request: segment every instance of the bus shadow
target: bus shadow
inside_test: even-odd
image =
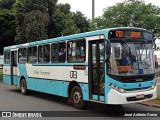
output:
[[[24,96],[28,96],[36,98],[46,100],[44,101],[54,102],[55,103],[56,101],[57,104],[61,104],[69,106],[70,105],[67,100],[67,98],[63,97],[50,94],[40,92],[34,91],[32,91],[32,92]],[[20,91],[20,89],[10,89],[8,90],[17,94],[19,94],[23,96]]]
[[[65,116],[67,111],[68,113],[69,111],[69,116],[71,113],[71,117],[73,114],[73,116],[78,117],[91,117],[89,116],[96,117],[109,117],[111,116],[118,117],[122,116],[123,112],[126,111],[124,107],[121,105],[104,105],[106,104],[95,103],[89,102],[86,108],[87,109],[82,110],[78,110],[75,108],[71,109],[73,110],[71,111],[66,110],[68,111],[63,110],[65,111]],[[59,104],[73,108],[72,107],[70,103],[69,105],[67,98],[62,97],[54,95],[43,93],[35,91],[31,94],[27,95],[28,96],[34,97],[40,99],[58,104]],[[8,90],[17,94],[21,94],[19,89],[10,89]],[[63,112],[62,113],[63,115]]]

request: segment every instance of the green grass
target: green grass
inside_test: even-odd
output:
[[[3,69],[0,69],[0,81],[4,80],[3,79]]]
[[[160,105],[160,86],[158,86],[157,89],[157,99],[153,100],[156,104]]]

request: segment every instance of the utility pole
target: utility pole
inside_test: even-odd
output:
[[[92,21],[95,17],[95,0],[92,0]]]

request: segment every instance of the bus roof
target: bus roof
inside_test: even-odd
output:
[[[114,28],[108,28],[99,30],[93,31],[82,33],[76,34],[65,36],[54,38],[43,40],[33,42],[27,43],[16,45],[5,47],[4,46],[4,50],[8,50],[12,49],[21,48],[25,46],[32,46],[37,45],[50,43],[59,41],[72,40],[70,39],[82,38],[90,36],[94,36],[102,34],[106,36],[104,37],[108,37],[108,31],[112,30],[121,29],[135,29],[148,31],[146,29],[133,27],[116,27]]]

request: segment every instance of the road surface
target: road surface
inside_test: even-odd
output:
[[[98,118],[96,117],[101,117],[97,119],[105,119],[109,117],[109,120],[120,119],[134,120],[133,119],[137,120],[137,118],[135,117],[129,117],[117,116],[117,113],[119,113],[122,111],[128,112],[129,111],[133,111],[131,112],[138,111],[143,111],[141,112],[148,111],[160,111],[160,108],[156,108],[147,106],[145,106],[138,104],[130,104],[119,106],[111,106],[100,104],[90,103],[87,108],[87,109],[82,111],[74,108],[69,104],[68,105],[67,99],[60,97],[52,95],[36,92],[32,95],[26,95],[28,96],[22,95],[21,96],[20,91],[19,89],[12,86],[9,86],[5,84],[2,82],[0,82],[0,111],[50,111],[54,112],[54,114],[58,112],[56,111],[61,111],[57,114],[63,115],[61,116],[67,120],[68,118],[69,117],[65,118],[64,110],[65,112],[69,111],[70,113],[77,114],[81,113],[85,115],[87,112],[87,115],[92,116],[92,115],[95,117],[86,117],[82,120],[86,119],[87,120],[93,120]],[[140,118],[141,120],[145,119],[143,120],[159,119],[159,117],[137,117]],[[77,117],[76,120],[78,119],[82,119],[83,115],[81,117]],[[75,118],[71,116],[70,120],[73,119],[75,120]],[[60,117],[56,118],[59,119],[60,119]]]

